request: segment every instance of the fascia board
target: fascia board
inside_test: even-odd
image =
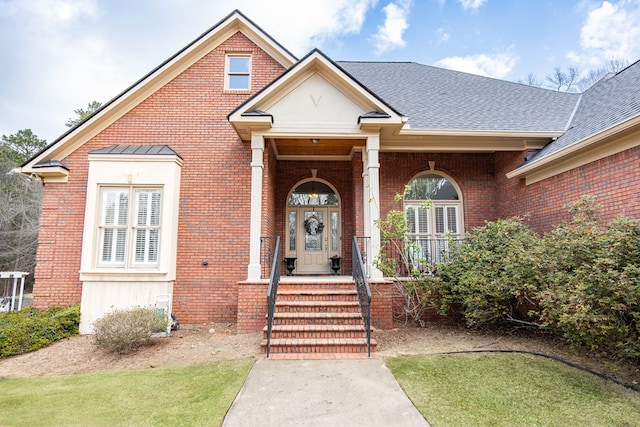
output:
[[[507,173],[507,178],[525,178],[527,185],[531,184],[583,165],[634,147],[640,145],[640,129],[635,129],[636,127],[640,128],[640,115],[636,115],[628,120],[610,127],[600,132],[555,152],[537,161]]]

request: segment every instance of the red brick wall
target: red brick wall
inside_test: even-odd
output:
[[[453,154],[431,153],[393,153],[381,152],[380,157],[380,193],[381,217],[385,217],[389,210],[402,208],[394,199],[395,195],[403,192],[405,186],[415,175],[429,170],[429,161],[435,161],[435,171],[444,173],[457,183],[461,190],[464,209],[464,222],[466,231],[483,224],[485,220],[497,220],[496,199],[496,189],[494,171],[494,154]]]
[[[35,305],[41,307],[54,303],[66,304],[80,301],[79,270],[88,162],[87,153],[98,148],[119,144],[167,144],[185,159],[182,169],[178,237],[177,277],[174,289],[174,311],[182,324],[210,321],[236,321],[238,280],[246,276],[248,263],[251,171],[251,145],[241,141],[227,120],[227,115],[241,103],[282,73],[284,69],[243,35],[237,33],[86,144],[63,161],[70,169],[68,184],[47,184],[43,204],[41,244],[34,288]],[[224,90],[224,60],[226,51],[252,53],[252,91],[232,92]],[[273,179],[266,173],[265,180]],[[209,265],[201,266],[204,259]]]
[[[238,305],[237,328],[237,333],[247,333],[256,332],[262,330],[266,323],[267,305],[266,297],[269,283],[265,282],[240,282],[238,285]]]
[[[640,218],[640,199],[638,195],[640,188],[640,146],[585,165],[527,186],[524,185],[524,180],[518,179],[507,180],[505,174],[518,166],[524,159],[524,153],[501,153],[496,155],[496,179],[498,187],[498,199],[499,213],[501,217],[529,214],[531,227],[540,232],[547,231],[554,225],[570,218],[563,204],[577,200],[582,194],[596,195],[602,208],[600,215],[602,219],[608,221],[619,215]]]

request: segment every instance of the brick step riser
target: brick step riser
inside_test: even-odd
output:
[[[351,291],[356,290],[355,283],[315,283],[311,284],[307,283],[284,283],[280,282],[278,286],[278,291],[310,290],[349,290]]]
[[[326,301],[337,302],[358,302],[358,296],[354,294],[352,295],[345,295],[341,294],[333,295],[300,294],[293,294],[295,295],[288,294],[284,295],[280,294],[277,297],[277,302],[300,301],[315,301],[322,302]]]
[[[366,339],[366,334],[362,331],[345,331],[341,332],[315,331],[272,331],[272,339],[342,339],[346,338],[355,339]],[[263,338],[266,338],[267,332],[263,333]]]
[[[274,325],[362,325],[362,318],[350,318],[346,319],[342,318],[276,318],[274,321]]]
[[[337,307],[333,306],[329,307],[325,306],[299,306],[281,305],[277,305],[275,312],[278,313],[360,313],[360,309],[359,306],[341,306]]]
[[[294,354],[299,353],[324,353],[328,354],[335,353],[367,353],[367,348],[366,344],[356,345],[324,345],[320,346],[314,345],[287,345],[281,346],[272,344],[270,348],[270,353],[279,354],[286,354],[290,353]],[[371,351],[373,352],[377,350],[372,344]],[[266,353],[266,347],[263,347],[261,352]]]

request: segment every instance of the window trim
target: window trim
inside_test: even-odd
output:
[[[436,207],[441,207],[445,209],[445,218],[447,217],[446,210],[449,206],[456,208],[456,224],[458,229],[456,233],[450,233],[451,236],[458,237],[462,237],[464,233],[464,209],[463,196],[460,188],[456,181],[446,174],[432,170],[427,170],[417,174],[409,179],[407,185],[409,185],[416,179],[426,175],[432,175],[441,177],[447,180],[455,189],[459,200],[429,200],[430,206],[427,207],[427,232],[411,232],[407,233],[410,237],[415,238],[438,239],[448,235],[447,227],[449,226],[445,223],[445,232],[441,233],[437,232],[436,215]],[[403,199],[403,208],[405,215],[410,207],[421,209],[426,200]]]
[[[225,90],[230,91],[247,91],[251,90],[252,80],[252,56],[250,53],[239,52],[235,53],[227,53],[225,57],[225,80],[224,84]],[[248,70],[246,71],[231,71],[231,60],[235,58],[246,58],[248,62],[247,66]],[[247,76],[247,86],[240,88],[235,88],[231,87],[231,81],[234,76]]]
[[[97,245],[95,264],[95,268],[103,268],[116,270],[132,270],[136,269],[157,270],[160,266],[162,243],[162,225],[163,209],[164,187],[157,185],[98,185],[98,197],[99,203],[97,212],[99,216],[96,229],[97,235],[95,240]],[[126,229],[124,261],[103,261],[103,230],[110,226],[104,224],[105,191],[112,190],[128,193],[128,200],[126,225],[117,227]],[[154,228],[159,230],[156,245],[156,260],[151,262],[136,261],[136,230],[145,229],[149,227],[137,225],[139,203],[137,195],[142,191],[153,192],[160,192],[158,223]],[[149,249],[145,247],[145,254]]]

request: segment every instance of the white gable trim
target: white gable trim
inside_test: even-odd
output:
[[[362,114],[373,111],[385,114],[386,117],[359,119],[354,116],[354,122],[362,130],[378,129],[382,126],[392,126],[398,129],[406,123],[406,118],[400,114],[353,79],[318,50],[314,50],[280,78],[233,111],[229,116],[229,120],[242,140],[247,141],[251,139],[251,133],[255,131],[262,132],[271,130],[277,133],[295,134],[297,130],[289,129],[282,129],[278,132],[273,126],[274,120],[269,110],[289,95],[315,75],[319,75],[351,101],[362,109]],[[306,135],[322,127],[322,123],[310,122],[308,127],[304,130],[298,129],[298,133]]]
[[[236,10],[164,63],[144,77],[124,92],[109,102],[101,109],[87,120],[61,137],[40,153],[33,158],[20,169],[20,173],[38,175],[42,170],[32,166],[48,160],[58,160],[63,159],[72,153],[89,140],[98,134],[161,88],[213,50],[237,32],[242,33],[286,68],[290,68],[297,60],[294,56],[281,46],[241,13]]]

